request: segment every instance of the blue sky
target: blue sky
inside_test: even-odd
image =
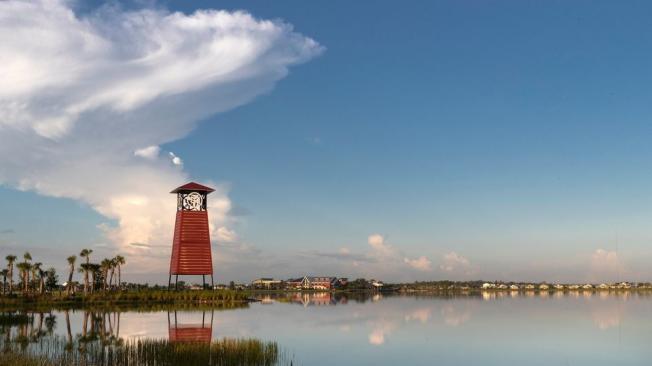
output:
[[[172,151],[183,159],[183,169],[192,180],[222,184],[231,203],[229,228],[238,238],[215,249],[234,250],[221,275],[246,281],[260,275],[285,276],[317,271],[405,280],[432,278],[506,278],[576,280],[623,277],[649,280],[651,199],[650,97],[651,29],[647,2],[479,1],[351,2],[168,1],[145,5],[123,4],[122,11],[152,7],[191,14],[198,9],[244,10],[259,19],[281,19],[297,32],[318,42],[324,49],[289,70],[289,74],[245,104],[206,117],[185,136],[159,145],[163,151]],[[111,242],[97,225],[117,223],[87,203],[42,193],[18,192],[9,178],[0,190],[0,230],[0,243],[17,252],[24,248],[75,248]],[[370,235],[380,234],[391,258],[377,257]],[[80,17],[98,10],[86,3],[74,9]],[[425,257],[429,265],[409,266],[409,260]],[[387,272],[380,266],[386,259],[393,262]],[[258,262],[267,264],[259,274],[255,266]]]

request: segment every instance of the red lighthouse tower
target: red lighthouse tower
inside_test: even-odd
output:
[[[211,275],[211,286],[213,282],[213,271],[207,207],[207,195],[215,190],[194,182],[190,182],[170,192],[177,195],[177,209],[169,276],[169,287],[171,283],[172,275],[175,275],[175,289],[177,289],[178,275],[202,275],[204,285],[205,287],[205,275]]]

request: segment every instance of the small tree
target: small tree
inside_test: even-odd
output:
[[[55,268],[50,267],[46,272],[46,277],[45,286],[47,290],[51,292],[52,291],[56,290],[58,287],[58,276],[57,276]]]

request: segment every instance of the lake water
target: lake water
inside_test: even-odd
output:
[[[136,311],[93,313],[95,319],[103,319],[102,326],[107,332],[126,339],[138,337],[216,339],[227,337],[249,337],[274,341],[294,360],[294,365],[588,365],[652,365],[652,296],[634,293],[605,294],[552,294],[545,296],[537,294],[492,294],[445,297],[385,296],[379,295],[356,298],[326,294],[304,294],[273,299],[265,296],[263,301],[241,309],[193,311],[188,310],[145,312]],[[81,310],[67,311],[72,336],[88,332],[90,313]],[[54,311],[42,329],[50,327],[50,333],[68,336],[66,312]],[[37,312],[34,323],[40,323]]]

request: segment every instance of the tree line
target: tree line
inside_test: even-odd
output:
[[[67,257],[68,269],[68,279],[65,285],[66,294],[73,294],[77,287],[77,282],[73,281],[75,270],[83,275],[83,290],[84,294],[100,291],[122,290],[121,269],[127,262],[121,254],[111,258],[104,258],[100,263],[91,263],[92,249],[82,249],[79,256],[84,261],[77,266],[77,255]],[[6,255],[7,267],[0,272],[3,278],[2,294],[12,294],[19,289],[23,295],[36,294],[42,294],[48,291],[52,291],[58,288],[58,277],[54,268],[44,269],[41,262],[33,262],[30,252],[25,252],[22,261],[17,262],[18,256]],[[19,283],[15,286],[14,279],[15,270],[17,272]]]

